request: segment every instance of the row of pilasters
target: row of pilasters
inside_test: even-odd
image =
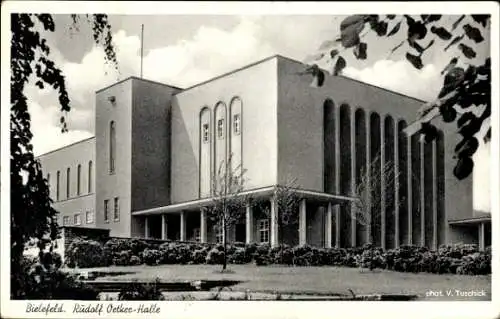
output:
[[[336,194],[351,196],[356,196],[356,189],[361,178],[360,164],[363,160],[362,168],[366,173],[367,185],[374,185],[376,178],[380,183],[380,197],[373,200],[380,200],[380,211],[372,212],[373,222],[368,225],[361,225],[354,214],[353,204],[349,209],[334,207],[332,213],[335,221],[334,240],[336,246],[360,246],[369,240],[371,232],[375,232],[373,238],[376,244],[384,248],[392,248],[404,244],[413,244],[436,248],[443,242],[444,218],[442,187],[438,186],[444,175],[442,164],[438,164],[443,158],[443,142],[441,133],[437,141],[426,143],[418,136],[406,137],[402,131],[407,125],[404,121],[395,122],[390,116],[381,119],[376,113],[369,113],[365,118],[365,112],[359,109],[351,109],[345,105],[338,107],[325,103],[325,113],[331,108],[335,115],[325,114],[325,118],[332,123],[324,123],[335,127],[324,128],[330,135],[325,137],[325,152],[334,152],[325,156],[325,160],[333,161],[333,165],[324,165],[332,168],[335,172],[327,172],[325,188]],[[386,181],[384,174],[375,177],[369,168],[377,155],[380,160],[380,172],[389,162],[396,173],[390,181]],[[333,144],[328,140],[333,136]],[[348,178],[349,182],[344,181]]]

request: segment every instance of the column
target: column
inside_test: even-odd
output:
[[[425,247],[425,155],[424,142],[422,138],[420,141],[420,198],[420,206],[421,228],[421,241],[420,245]]]
[[[254,228],[253,208],[252,207],[249,203],[247,203],[246,208],[246,243],[248,244],[253,242]]]
[[[325,247],[327,248],[331,248],[332,244],[332,204],[333,203],[329,202],[327,207],[325,221]]]
[[[380,237],[381,235],[381,246],[384,250],[386,247],[386,187],[386,183],[384,173],[383,175],[385,164],[385,121],[381,116],[380,125],[380,131],[381,129],[380,138],[381,143],[380,152],[380,179],[381,195],[380,193],[381,199],[380,210],[381,232]]]
[[[394,243],[396,248],[400,246],[400,225],[399,216],[400,196],[399,173],[399,140],[398,123],[399,122],[395,121],[394,130],[394,175],[395,179],[394,184],[395,190],[394,188],[395,194],[394,202],[395,216],[395,241]]]
[[[306,204],[306,200],[302,199],[299,204],[299,245],[305,245],[307,242],[307,219]]]
[[[481,222],[478,226],[479,235],[478,233],[479,249],[480,251],[484,251],[485,247],[485,222]]]
[[[273,196],[270,201],[270,243],[271,247],[277,247],[279,244],[278,229],[278,225],[277,221],[278,213],[277,208],[276,201]]]
[[[355,133],[356,135],[355,127],[356,123],[355,122],[355,107],[351,108],[350,121],[350,132],[351,140],[350,138],[351,160],[351,195],[355,193],[356,185],[356,156]],[[356,231],[357,225],[355,213],[354,203],[350,206],[351,218],[351,246],[356,248]]]
[[[146,216],[144,217],[145,227],[145,237],[146,239],[150,237],[149,222],[148,216]]]
[[[181,211],[180,214],[180,241],[186,241],[186,215],[185,211]]]
[[[413,244],[412,240],[413,236],[412,217],[412,213],[413,209],[412,205],[412,191],[413,193],[412,184],[413,179],[412,174],[412,149],[411,136],[407,136],[407,193],[407,197],[408,201],[407,205],[408,209],[407,211],[408,215],[408,245]]]
[[[337,106],[335,106],[335,145],[334,143],[335,149],[335,188],[336,194],[340,194],[340,117],[340,108]],[[335,205],[335,220],[336,234],[335,243],[336,247],[340,247],[341,226],[340,213],[340,205]]]
[[[438,226],[437,217],[438,213],[437,200],[437,183],[438,179],[437,172],[437,144],[435,139],[432,142],[432,191],[433,205],[432,203],[433,211],[433,248],[436,250],[438,247]]]
[[[167,238],[167,231],[166,222],[166,218],[165,214],[162,214],[161,217],[162,222],[161,233],[161,238],[162,240],[166,240]]]
[[[207,241],[207,217],[206,210],[203,208],[201,208],[200,213],[200,242],[202,243],[206,243]]]
[[[371,136],[370,129],[371,131],[370,117],[369,112],[367,112],[366,121],[365,119],[366,125],[366,162],[366,170],[367,188],[367,192],[371,193],[371,163]],[[370,222],[366,226],[366,241],[371,243],[371,230],[372,232],[371,217]],[[368,196],[367,200],[371,201],[371,196]],[[369,202],[367,207],[371,207],[371,202]]]

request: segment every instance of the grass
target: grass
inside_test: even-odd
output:
[[[247,265],[228,265],[228,269],[233,272],[220,273],[221,265],[182,265],[134,266],[116,266],[105,268],[86,269],[84,271],[131,272],[127,274],[101,277],[96,280],[113,280],[126,281],[135,279],[149,281],[154,281],[157,277],[162,281],[229,280],[236,280],[242,282],[232,287],[232,291],[251,291],[264,292],[314,294],[351,294],[350,289],[355,295],[366,294],[414,294],[425,300],[491,300],[491,275],[485,276],[464,276],[460,275],[419,273],[418,274],[379,270],[371,272],[367,269],[336,267],[304,267],[270,266],[260,267],[249,264]],[[486,291],[486,297],[477,297],[455,296],[455,289],[463,291]],[[429,291],[437,292],[441,291],[444,296],[428,296]],[[446,294],[447,289],[454,293],[450,298]]]

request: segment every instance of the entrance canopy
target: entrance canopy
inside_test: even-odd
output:
[[[135,216],[146,215],[151,215],[178,212],[184,210],[196,210],[205,205],[210,205],[213,199],[210,197],[196,200],[180,203],[144,210],[134,212],[131,214]],[[329,194],[325,193],[295,188],[291,188],[291,190],[298,194],[301,198],[313,200],[317,202],[332,203],[333,205],[348,204],[356,200],[356,198],[346,196]],[[273,186],[240,192],[240,196],[250,196],[253,198],[263,198],[270,197],[274,194],[275,187]]]
[[[478,225],[478,224],[491,222],[491,215],[487,214],[485,214],[481,216],[476,216],[468,218],[457,219],[451,220],[448,221],[449,225],[463,226],[467,226]]]

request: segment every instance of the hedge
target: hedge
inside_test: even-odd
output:
[[[317,248],[306,245],[293,247],[286,245],[272,248],[267,244],[247,244],[227,245],[227,263],[232,264],[244,264],[253,263],[259,266],[264,265],[279,264],[295,266],[332,266],[355,267],[386,269],[403,272],[414,272],[445,273],[469,275],[482,275],[491,273],[491,249],[479,251],[477,245],[450,245],[442,246],[435,251],[422,247],[410,245],[403,245],[398,248],[386,250],[368,245],[354,248]],[[224,256],[224,250],[221,244],[209,244],[170,242],[154,244],[148,243],[139,239],[111,239],[103,245],[97,242],[89,240],[76,240],[70,246],[66,261],[68,267],[95,267],[113,265],[121,265],[125,266],[144,264],[152,266],[160,264],[222,264]]]

